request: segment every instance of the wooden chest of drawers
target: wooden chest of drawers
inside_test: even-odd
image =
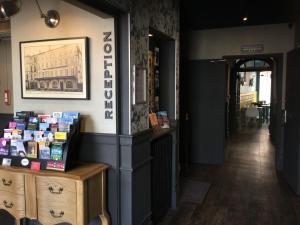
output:
[[[75,225],[87,225],[87,223],[97,216],[100,216],[103,225],[109,225],[109,218],[106,212],[106,193],[105,172],[108,166],[101,164],[84,164],[66,173],[47,171],[34,171],[26,169],[10,167],[0,167],[0,208],[4,209],[14,216],[18,221],[24,217],[32,219],[38,219],[41,224],[46,225],[52,225],[65,222]]]

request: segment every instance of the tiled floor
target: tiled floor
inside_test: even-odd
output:
[[[218,166],[192,165],[188,177],[196,180],[205,181],[210,181],[212,184],[204,202],[202,204],[188,203],[182,203],[176,211],[171,212],[169,219],[165,220],[164,225],[234,225],[300,225],[300,198],[294,194],[275,170],[275,158],[274,149],[269,140],[268,129],[247,129],[230,138],[227,145],[226,152],[226,159],[224,165]]]

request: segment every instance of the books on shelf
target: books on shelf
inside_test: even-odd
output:
[[[170,125],[167,113],[167,111],[159,111],[158,113],[157,111],[157,115],[159,126],[162,128],[170,128]]]
[[[156,113],[150,113],[149,116],[150,124],[153,129],[162,128],[170,128],[170,124],[168,116],[167,111],[159,111]]]

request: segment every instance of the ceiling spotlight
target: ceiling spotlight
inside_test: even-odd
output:
[[[149,37],[153,37],[153,34],[149,33],[148,35]]]
[[[0,0],[0,22],[5,22],[9,20],[12,15],[16,14],[19,10],[21,6],[21,1],[19,0]]]
[[[245,23],[248,19],[248,17],[246,15],[244,18],[243,16],[243,20]]]
[[[60,21],[60,17],[58,12],[55,10],[48,10],[46,14],[42,12],[41,8],[38,2],[38,0],[35,0],[35,1],[40,12],[41,18],[43,18],[45,22],[45,23],[48,27],[53,28],[57,27]]]

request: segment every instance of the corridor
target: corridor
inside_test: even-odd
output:
[[[199,204],[185,202],[180,205],[179,209],[168,224],[177,225],[295,225],[300,224],[300,199],[290,189],[276,172],[275,167],[275,158],[274,149],[269,140],[269,136],[267,128],[263,128],[259,130],[255,129],[242,131],[229,140],[226,149],[226,159],[224,165],[220,166],[207,166],[193,165],[188,176],[191,179],[211,182],[211,187],[203,203]]]

